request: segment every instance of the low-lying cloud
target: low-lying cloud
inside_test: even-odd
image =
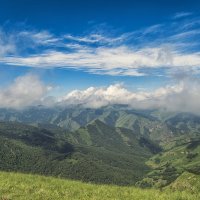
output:
[[[3,108],[24,108],[31,105],[36,105],[43,99],[50,88],[50,87],[45,85],[38,77],[38,76],[31,74],[30,74],[16,78],[14,82],[9,86],[7,88],[1,89],[0,90],[0,107]]]
[[[190,79],[186,78],[178,83],[177,84],[159,88],[154,91],[149,92],[141,91],[135,92],[127,90],[123,85],[119,84],[111,85],[107,87],[98,88],[92,87],[85,90],[75,90],[69,93],[60,99],[60,103],[67,105],[72,104],[80,104],[86,107],[98,108],[104,106],[114,104],[124,104],[136,109],[165,109],[169,111],[188,112],[199,113],[200,107],[200,95],[198,91],[200,91],[200,84],[198,80],[193,80],[192,83]]]
[[[171,111],[199,113],[200,107],[200,82],[198,78],[189,77],[185,75],[177,77],[177,81],[176,84],[158,88],[153,91],[145,91],[141,90],[133,91],[128,90],[123,84],[116,84],[110,85],[106,87],[90,87],[84,90],[74,90],[61,97],[52,97],[49,92],[52,88],[41,81],[38,76],[31,74],[27,74],[27,75],[19,77],[8,87],[0,90],[0,108],[13,108],[22,109],[28,106],[32,106],[40,104],[52,107],[56,106],[60,106],[65,107],[73,105],[82,105],[83,107],[94,108],[99,108],[103,106],[111,105],[116,104],[121,104],[128,105],[133,108],[138,109],[164,109]]]

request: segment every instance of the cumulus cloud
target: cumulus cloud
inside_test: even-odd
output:
[[[16,78],[12,84],[6,88],[2,89],[0,89],[0,107],[3,108],[23,108],[27,106],[34,105],[35,103],[39,103],[45,95],[50,89],[50,87],[41,82],[37,76],[32,74],[27,74],[27,75]]]
[[[177,83],[172,85],[167,85],[167,86],[158,88],[152,91],[141,90],[133,91],[129,90],[122,84],[116,84],[105,87],[90,87],[84,90],[74,90],[61,97],[51,97],[49,92],[52,88],[41,81],[38,76],[32,74],[28,74],[17,78],[16,78],[12,84],[6,88],[0,90],[0,108],[13,108],[22,109],[28,106],[33,106],[39,104],[50,107],[59,106],[82,105],[83,107],[98,108],[109,105],[118,104],[124,104],[136,109],[165,109],[169,111],[190,112],[200,114],[200,80],[197,78],[189,77],[185,74],[180,75],[176,76]]]
[[[128,90],[121,84],[114,84],[116,85],[111,85],[107,87],[103,87],[99,88],[91,87],[85,90],[75,90],[67,94],[66,96],[62,97],[59,101],[63,103],[70,104],[80,104],[87,107],[100,107],[105,106],[111,104],[122,104],[129,105],[135,108],[141,108],[145,109],[148,108],[152,108],[156,106],[158,106],[158,102],[161,103],[161,101],[165,100],[168,95],[179,92],[182,88],[181,89],[179,85],[173,86],[168,86],[164,88],[160,88],[156,90],[153,92],[143,92],[145,91],[133,92]]]
[[[75,90],[71,92],[59,99],[59,102],[64,105],[78,104],[82,105],[86,107],[98,108],[103,106],[115,104],[123,104],[131,106],[132,108],[141,109],[166,109],[169,111],[190,112],[199,114],[200,106],[200,95],[198,91],[200,91],[200,84],[199,80],[192,80],[187,78],[182,80],[178,83],[174,85],[170,85],[165,87],[162,87],[150,92],[142,91],[135,92],[127,90],[123,85],[119,84],[111,85],[107,87],[103,87],[99,88],[91,87],[85,90]]]

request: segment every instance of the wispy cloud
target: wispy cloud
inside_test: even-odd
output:
[[[190,16],[194,14],[191,12],[179,12],[177,13],[173,16],[173,19],[177,19]]]
[[[43,68],[58,67],[67,68],[82,69],[93,73],[115,75],[128,75],[132,76],[145,75],[139,71],[144,68],[154,69],[157,68],[162,68],[164,67],[169,69],[185,70],[194,68],[198,69],[200,65],[200,53],[195,53],[181,54],[172,49],[172,50],[166,47],[152,48],[145,48],[137,50],[131,49],[125,46],[121,46],[119,47],[111,48],[103,47],[95,49],[92,48],[88,48],[71,52],[47,51],[47,52],[29,57],[12,57],[12,56],[1,59],[3,62],[12,65],[25,66]]]
[[[0,40],[0,51],[1,52],[0,62],[8,65],[32,67],[43,68],[52,68],[59,67],[66,68],[81,69],[90,73],[114,75],[127,76],[141,76],[152,74],[154,69],[165,69],[164,71],[169,74],[171,71],[178,70],[192,70],[199,74],[200,60],[200,43],[198,39],[200,34],[200,28],[198,23],[199,19],[197,17],[188,21],[183,21],[159,24],[155,25],[131,32],[115,35],[109,35],[103,32],[94,32],[80,36],[75,36],[71,34],[55,35],[48,31],[24,30],[9,34],[4,33]],[[182,15],[179,12],[179,17]],[[144,69],[150,69],[145,71]]]
[[[93,43],[106,44],[112,44],[124,41],[127,37],[127,34],[122,35],[118,37],[110,37],[104,36],[100,34],[93,34],[95,33],[85,36],[82,36],[84,37],[70,35],[68,34],[69,35],[64,35],[64,38],[70,41],[72,41],[84,43],[90,43],[95,44]]]
[[[21,31],[23,32],[19,32],[18,37],[20,37],[24,40],[29,40],[29,43],[31,40],[33,44],[34,43],[38,45],[49,45],[58,43],[60,39],[55,37],[54,35],[47,31]]]
[[[0,31],[0,58],[2,58],[8,55],[13,54],[16,52],[16,46],[15,44],[13,35],[7,35],[1,28]]]

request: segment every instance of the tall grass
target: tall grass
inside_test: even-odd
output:
[[[173,192],[170,190],[161,191],[152,189],[142,189],[131,187],[122,187],[116,186],[98,185],[83,183],[76,181],[67,180],[41,176],[35,175],[28,175],[16,173],[0,172],[0,199],[3,200],[66,200],[129,200],[199,200],[200,196],[198,193],[180,192]]]

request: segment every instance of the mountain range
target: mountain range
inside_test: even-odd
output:
[[[63,108],[64,107],[50,108],[40,106],[27,108],[23,110],[5,109],[0,109],[0,139],[1,137],[0,166],[0,170],[11,171],[27,172],[53,176],[81,180],[87,182],[102,183],[122,185],[136,185],[142,187],[163,187],[172,183],[184,172],[200,174],[200,116],[189,113],[181,113],[169,112],[158,110],[136,110],[124,105],[113,105],[95,109],[80,106]]]

